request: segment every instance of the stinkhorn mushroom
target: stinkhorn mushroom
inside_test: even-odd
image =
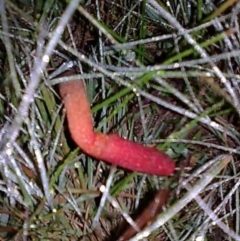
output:
[[[166,205],[170,195],[170,190],[166,189],[162,189],[156,193],[154,197],[151,201],[134,221],[139,230],[141,230],[148,224],[153,221],[156,217],[162,210],[163,206]],[[129,226],[121,235],[117,240],[118,241],[127,241],[132,237],[138,232],[131,226]]]
[[[69,130],[72,138],[79,147],[87,154],[95,158],[111,163],[129,170],[155,175],[167,176],[173,173],[175,168],[175,164],[173,160],[158,150],[144,146],[122,138],[115,134],[106,134],[95,132],[93,126],[89,101],[83,84],[83,80],[75,80],[73,81],[65,82],[60,84],[60,94],[63,99],[67,117]]]

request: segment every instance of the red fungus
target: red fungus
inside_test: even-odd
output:
[[[160,213],[164,205],[166,205],[170,195],[170,191],[167,189],[162,189],[156,193],[154,197],[144,210],[140,214],[134,221],[136,226],[141,230],[145,226],[154,220],[157,214],[158,215]],[[124,241],[128,240],[136,234],[138,232],[131,226],[129,226],[117,240],[118,241]]]
[[[115,134],[106,135],[106,134],[94,132],[89,102],[84,87],[82,80],[66,82],[60,84],[60,94],[64,101],[67,117],[69,129],[72,137],[75,142],[83,151],[91,156],[133,171],[137,171],[150,174],[167,176],[173,173],[175,168],[175,164],[174,161],[164,154],[153,148],[146,147],[128,140],[122,138]]]

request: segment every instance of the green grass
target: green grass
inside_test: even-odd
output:
[[[12,1],[0,1],[0,151],[0,236],[1,240],[116,240],[123,232],[124,219],[133,220],[153,201],[153,195],[163,188],[169,189],[171,194],[164,211],[155,214],[154,220],[129,240],[140,240],[147,236],[147,240],[202,240],[209,241],[240,240],[239,227],[239,163],[238,159],[240,138],[239,119],[240,110],[239,85],[239,3],[233,0],[228,0],[222,3],[215,1],[174,1],[102,1],[79,5],[77,0],[69,1],[33,1],[23,0],[16,3]],[[76,147],[68,133],[62,101],[58,94],[58,83],[72,78],[49,77],[63,59],[66,64],[75,59],[79,72],[78,78],[85,79],[96,130],[106,133],[118,133],[123,137],[162,150],[176,161],[177,166],[175,174],[165,178],[130,172],[89,157]],[[51,56],[49,64],[41,59],[45,55]],[[60,54],[60,61],[55,58]]]

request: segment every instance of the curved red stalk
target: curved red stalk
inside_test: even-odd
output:
[[[60,84],[60,94],[64,101],[68,122],[69,129],[72,137],[76,144],[86,153],[94,157],[130,170],[145,173],[165,176],[174,173],[175,165],[174,161],[164,154],[153,148],[146,147],[136,143],[124,139],[115,134],[108,135],[100,133],[94,132],[89,102],[84,87],[82,80],[76,81],[65,82]]]

